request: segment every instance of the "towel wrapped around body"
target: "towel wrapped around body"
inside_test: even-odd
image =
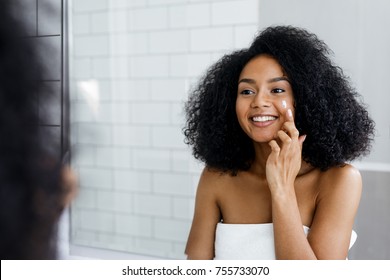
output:
[[[216,231],[215,244],[215,259],[218,260],[275,260],[274,238],[273,227],[273,223],[257,224],[232,224],[218,223]],[[349,250],[352,247],[356,240],[357,236],[356,232],[352,231]],[[303,229],[306,235],[310,232],[310,228],[303,226]]]

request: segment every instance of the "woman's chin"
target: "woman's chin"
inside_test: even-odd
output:
[[[276,139],[275,138],[271,136],[267,137],[263,136],[259,137],[251,137],[252,141],[257,144],[267,144],[271,141]]]

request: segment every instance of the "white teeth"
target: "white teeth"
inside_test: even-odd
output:
[[[276,117],[272,116],[259,116],[251,118],[254,120],[252,121],[258,122],[262,122],[271,121],[276,119]]]

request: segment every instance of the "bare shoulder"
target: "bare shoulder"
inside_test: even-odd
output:
[[[201,174],[199,181],[198,189],[198,193],[200,192],[204,192],[208,194],[209,195],[218,195],[222,188],[231,182],[231,177],[229,174],[221,172],[222,171],[215,170],[205,167]]]
[[[349,164],[339,167],[333,167],[328,170],[321,173],[319,180],[319,184],[318,203],[324,201],[336,203],[342,205],[348,204],[353,205],[357,208],[360,201],[362,190],[362,181],[360,173],[358,169]]]
[[[351,179],[355,178],[356,179],[360,179],[361,176],[359,170],[352,165],[350,164],[345,164],[345,165],[338,167],[333,167],[324,172],[324,174],[329,175],[329,177],[333,177],[336,176],[337,178],[340,177],[345,177]]]
[[[205,167],[202,172],[201,175],[201,180],[205,180],[206,182],[210,182],[219,184],[229,180],[230,175],[224,172],[213,169],[206,167]]]
[[[321,191],[327,193],[336,191],[337,192],[346,191],[344,192],[360,193],[362,188],[362,181],[361,176],[359,170],[350,164],[345,165],[340,167],[333,167],[328,170],[321,173],[319,180]]]

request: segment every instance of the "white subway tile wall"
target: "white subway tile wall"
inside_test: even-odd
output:
[[[72,163],[80,177],[80,193],[73,206],[71,236],[73,244],[128,252],[165,258],[185,259],[184,249],[193,214],[195,190],[203,164],[193,159],[190,148],[185,145],[182,130],[185,121],[183,108],[190,89],[209,66],[224,54],[239,48],[248,47],[258,28],[259,0],[187,0],[140,0],[136,1],[78,0],[72,2],[70,13],[72,50],[70,68],[71,94]]]

